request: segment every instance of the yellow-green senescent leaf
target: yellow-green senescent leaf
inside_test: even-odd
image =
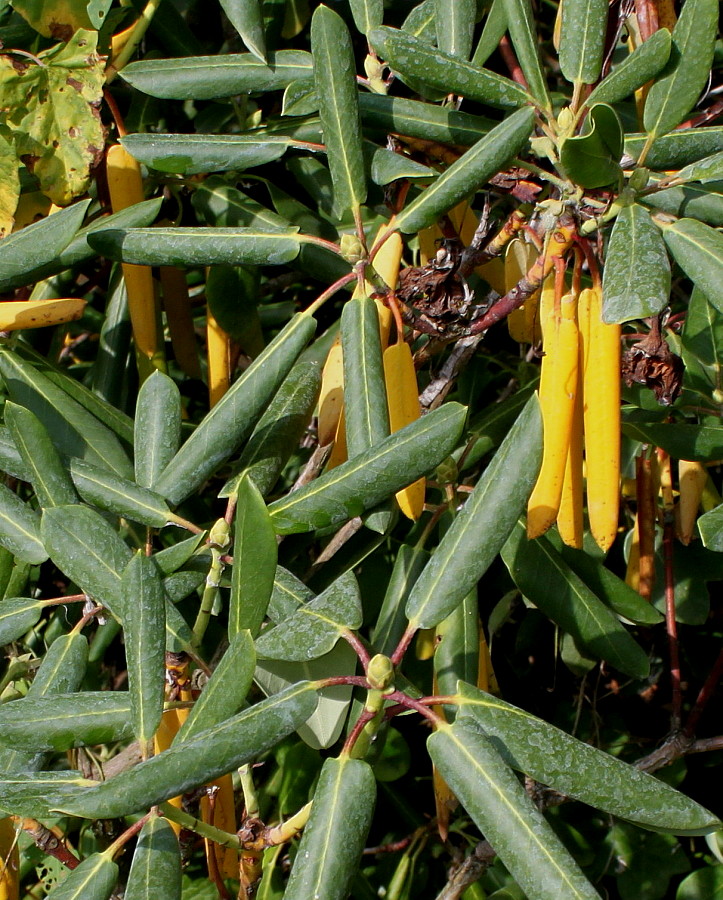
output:
[[[0,238],[5,238],[12,230],[15,219],[15,214],[20,194],[19,162],[7,128],[0,126]]]
[[[92,21],[89,8],[92,4],[84,0],[65,0],[60,4],[57,0],[16,0],[12,7],[37,31],[45,37],[59,39],[61,35],[71,34],[78,29],[88,29],[100,27]]]
[[[322,4],[314,12],[311,25],[311,44],[316,91],[318,96],[323,135],[334,189],[334,209],[340,218],[346,210],[357,211],[366,198],[365,170],[362,151],[361,128],[357,99],[355,60],[348,29],[339,15]]]
[[[723,312],[723,296],[721,292],[723,281],[723,234],[716,230],[694,219],[683,218],[662,230],[666,245],[677,262],[687,275],[702,291],[719,312]]]
[[[564,0],[562,11],[562,24],[559,55],[561,69],[567,81],[593,84],[598,78],[601,71],[608,14],[608,0]]]
[[[464,727],[458,718],[454,725],[441,727],[427,740],[429,753],[438,770],[527,896],[540,900],[599,900],[599,895],[591,885],[488,738]]]

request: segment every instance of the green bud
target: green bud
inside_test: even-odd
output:
[[[389,657],[382,654],[376,654],[370,661],[367,670],[367,679],[372,689],[376,690],[385,691],[393,686],[394,674],[394,667]]]
[[[230,530],[229,525],[224,518],[220,518],[214,524],[209,533],[209,543],[219,548],[223,549],[229,545],[230,541]]]
[[[346,261],[353,265],[365,258],[365,254],[364,249],[358,238],[355,234],[343,234],[340,241],[340,246],[341,254]]]

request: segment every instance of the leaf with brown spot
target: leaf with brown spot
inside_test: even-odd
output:
[[[14,216],[18,201],[20,191],[19,176],[18,172],[19,164],[7,130],[0,126],[0,238],[7,236],[11,232],[14,222]]]
[[[46,37],[50,37],[63,42],[69,41],[76,29],[92,29],[93,25],[89,17],[87,9],[87,0],[14,0],[12,6],[32,27]]]

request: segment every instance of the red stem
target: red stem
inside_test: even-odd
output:
[[[392,663],[395,667],[400,664],[417,630],[416,626],[410,624],[405,631],[390,658]]]
[[[363,643],[355,633],[348,629],[343,629],[340,632],[342,638],[346,640],[355,651],[362,665],[365,672],[366,672],[370,659],[370,655]]]
[[[682,700],[681,677],[675,601],[675,587],[673,555],[674,527],[672,521],[666,521],[664,528],[663,541],[665,580],[666,629],[668,637],[672,699],[672,730],[675,731],[680,727],[682,710]]]

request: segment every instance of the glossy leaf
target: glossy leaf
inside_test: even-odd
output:
[[[559,57],[561,70],[567,81],[592,84],[597,81],[601,72],[608,14],[608,4],[603,0],[565,0],[562,9],[562,24],[560,38]]]
[[[667,62],[671,51],[671,33],[665,28],[660,28],[618,64],[614,66],[610,73],[600,82],[587,99],[588,106],[598,103],[614,104],[626,98],[653,78],[661,71]]]
[[[527,539],[524,524],[518,521],[502,551],[502,557],[515,583],[526,598],[597,658],[606,660],[621,671],[635,678],[645,678],[649,670],[649,661],[645,653],[622,626],[613,612],[601,602],[564,561],[547,538],[543,537],[531,541]]]
[[[686,180],[706,182],[723,179],[723,150],[702,159],[683,168],[677,173],[678,177]]]
[[[71,459],[70,470],[73,481],[81,497],[89,503],[108,511],[153,528],[163,528],[173,517],[164,499],[158,494],[131,481],[119,477],[105,470],[81,460]]]
[[[403,98],[367,93],[360,93],[358,99],[359,107],[365,129],[377,131],[381,134],[393,132],[435,141],[470,146],[493,127],[495,123],[481,116],[475,116],[442,107]]]
[[[230,170],[244,170],[271,162],[282,157],[292,142],[288,137],[267,135],[262,139],[252,135],[178,134],[131,134],[120,141],[134,158],[149,167],[163,173],[189,175],[212,172],[222,172]]]
[[[93,786],[95,782],[83,778],[79,772],[67,771],[50,771],[37,774],[25,770],[17,773],[0,774],[0,807],[4,813],[35,818],[50,818],[53,804],[67,797],[73,797],[80,789]],[[10,752],[3,748],[2,753]]]
[[[316,324],[312,316],[296,315],[245,371],[203,420],[162,472],[156,484],[156,490],[175,505],[195,491],[222,463],[226,461],[249,434],[266,406],[287,375],[294,362],[314,333]]]
[[[651,193],[641,198],[641,203],[656,210],[661,210],[677,217],[685,216],[689,218],[696,219],[716,227],[723,226],[723,180],[704,184],[686,184]]]
[[[689,0],[683,6],[672,33],[672,47],[669,62],[648,93],[644,110],[644,126],[649,135],[656,137],[673,130],[685,117],[695,104],[708,79],[713,56],[718,20],[718,0]]]
[[[0,484],[0,546],[4,547],[20,560],[33,564],[43,563],[49,556],[40,537],[40,521],[37,513],[4,484]]]
[[[26,467],[40,507],[71,504],[77,501],[77,495],[67,468],[62,461],[45,428],[36,416],[31,411],[8,400],[4,408],[5,421]]]
[[[723,552],[723,505],[719,505],[712,510],[701,516],[698,520],[698,528],[704,545],[707,549],[719,552]]]
[[[342,18],[327,6],[321,5],[314,12],[311,24],[311,42],[314,76],[323,133],[334,191],[334,209],[339,218],[348,210],[357,211],[366,198],[366,184],[362,151],[361,126],[357,104],[356,70],[350,34]]]
[[[718,387],[721,371],[723,371],[723,315],[713,305],[699,288],[694,288],[689,301],[687,314],[681,336],[681,353],[686,366],[686,375],[691,383],[695,384],[696,389],[701,390],[706,398]]]
[[[145,488],[153,488],[157,479],[178,450],[181,430],[181,401],[180,392],[175,382],[170,377],[156,370],[141,386],[138,395],[134,431],[134,458],[135,480],[138,485]]]
[[[278,556],[276,536],[264,499],[252,480],[247,477],[242,480],[238,488],[234,532],[232,580],[229,607],[228,632],[231,636],[248,629],[254,638],[259,632],[264,619],[273,588]]]
[[[36,698],[25,698],[4,704],[0,709],[0,744],[21,750],[42,751],[62,751],[85,745],[91,745],[121,740],[132,735],[130,698],[127,692],[102,691],[65,694],[57,694]]]
[[[262,62],[266,62],[266,44],[261,0],[220,0],[221,5],[229,20],[238,32],[247,48]]]
[[[201,732],[192,740],[181,743],[96,786],[79,792],[77,798],[63,804],[62,811],[87,818],[103,818],[124,816],[152,806],[205,784],[261,755],[290,733],[312,714],[317,704],[317,695],[308,683],[300,683],[251,707],[214,727]]]
[[[131,606],[133,612],[124,618],[124,638],[132,719],[135,736],[143,748],[153,737],[160,724],[164,701],[165,671],[165,598],[160,573],[154,561],[138,551],[130,560],[122,575],[122,589],[126,600]]]
[[[713,126],[678,130],[656,138],[644,162],[648,167],[658,170],[678,168],[695,162],[711,154],[723,150],[723,128]],[[625,140],[625,153],[634,159],[638,158],[646,142],[646,134],[628,134]]]
[[[275,530],[281,534],[311,530],[341,523],[376,505],[393,493],[430,470],[449,454],[456,444],[464,423],[465,409],[454,403],[447,403],[381,442],[288,496],[272,503],[269,508]]]
[[[477,12],[477,5],[476,0],[435,0],[435,23],[438,48],[442,51],[466,61],[470,57],[474,29]]]
[[[440,622],[435,631],[436,646],[433,659],[437,690],[442,695],[455,693],[459,679],[476,685],[478,679],[480,650],[480,629],[477,594],[476,589],[469,593],[448,617]],[[445,707],[448,720],[451,721],[456,711],[452,705]]]
[[[227,720],[240,711],[245,701],[252,682],[256,657],[252,636],[248,630],[243,630],[231,637],[227,649],[175,737],[174,745],[193,740],[198,734]]]
[[[403,80],[407,77],[417,79],[430,86],[496,107],[507,108],[517,108],[531,101],[530,95],[515,82],[432,47],[404,32],[384,26],[374,29],[368,36],[371,44],[387,64],[397,72]]]
[[[284,50],[268,54],[268,65],[262,63],[252,54],[238,54],[146,60],[132,63],[123,69],[121,77],[139,91],[161,99],[202,100],[223,98],[245,93],[281,90],[294,81],[312,76],[311,54],[300,50]]]
[[[267,614],[273,623],[278,624],[293,614],[297,608],[314,597],[314,593],[292,573],[281,566],[277,566],[272,595]]]
[[[7,348],[0,348],[0,371],[12,400],[33,412],[45,427],[57,449],[67,456],[80,458],[113,471],[123,477],[132,477],[132,467],[116,436],[100,421],[38,369]]]
[[[370,828],[376,795],[376,783],[372,769],[366,761],[343,756],[337,759],[329,758],[324,763],[315,792],[309,821],[305,828],[292,871],[284,894],[285,900],[306,900],[313,897],[322,897],[326,900],[344,900],[347,896]]]
[[[384,11],[384,7],[383,0],[350,0],[350,6],[355,26],[362,34],[366,34],[373,28],[382,24]]]
[[[534,14],[530,0],[504,0],[508,30],[522,70],[532,95],[540,106],[549,108],[550,102],[546,80],[541,66],[538,48],[538,40]]]
[[[11,598],[0,601],[0,646],[4,646],[9,643],[18,639],[23,635],[39,621],[45,601],[31,598]]]
[[[572,736],[539,718],[496,697],[461,682],[458,687],[461,698],[460,716],[470,717],[492,742],[497,750],[509,765],[553,789],[613,815],[625,819],[650,830],[692,835],[709,833],[719,827],[718,819],[700,805],[660,780]]]
[[[584,133],[567,139],[562,144],[560,154],[561,163],[568,177],[581,187],[588,188],[598,188],[618,182],[622,175],[619,163],[623,148],[623,134],[622,127],[615,111],[608,104],[598,103],[590,107]]]
[[[542,447],[542,428],[537,400],[533,398],[527,404],[438,546],[413,588],[406,606],[406,612],[411,624],[418,628],[430,628],[445,619],[474,587],[500,551],[526,504],[539,470]]]
[[[723,455],[723,427],[672,423],[663,423],[656,421],[623,420],[623,432],[634,439],[647,443],[652,442],[666,450],[673,458],[695,461],[706,462],[719,458]]]
[[[31,478],[31,472],[26,465],[17,447],[9,429],[4,426],[0,426],[0,470],[20,480],[30,482]]]
[[[85,859],[74,869],[67,876],[51,893],[52,900],[108,900],[113,892],[119,873],[118,865],[107,855],[100,853],[95,853]]]
[[[395,223],[401,232],[416,232],[436,221],[440,215],[453,207],[487,182],[490,177],[504,167],[505,163],[519,152],[525,144],[533,128],[534,113],[531,108],[519,110],[500,123],[449,167],[439,178],[397,216]]]
[[[684,218],[664,228],[663,233],[665,243],[676,261],[687,275],[704,293],[709,300],[719,311],[723,312],[723,301],[720,290],[721,280],[723,276],[723,234],[694,219]]]
[[[658,314],[669,301],[671,281],[670,266],[662,237],[659,230],[643,207],[635,204],[623,208],[615,221],[608,248],[603,278],[603,320],[607,323],[620,323],[638,318],[645,318]]]
[[[150,900],[155,897],[162,897],[166,900],[181,900],[181,881],[182,865],[178,839],[172,827],[167,820],[159,816],[152,816],[144,825],[139,835],[125,889],[124,900]]]
[[[339,639],[341,632],[348,629],[353,630],[359,627],[362,621],[362,610],[358,584],[352,572],[347,572],[331,584],[322,594],[300,607],[288,618],[274,628],[266,631],[256,640],[256,651],[261,658],[291,661],[303,661],[313,659],[328,653]]]
[[[508,870],[527,896],[542,900],[596,900],[597,894],[488,738],[462,727],[458,719],[452,726],[441,726],[427,741],[430,756],[441,775],[498,854]]]
[[[421,547],[402,544],[398,549],[389,581],[373,633],[373,643],[377,652],[390,656],[397,645],[404,632],[407,622],[405,606],[412,588],[430,558],[429,552]]]

